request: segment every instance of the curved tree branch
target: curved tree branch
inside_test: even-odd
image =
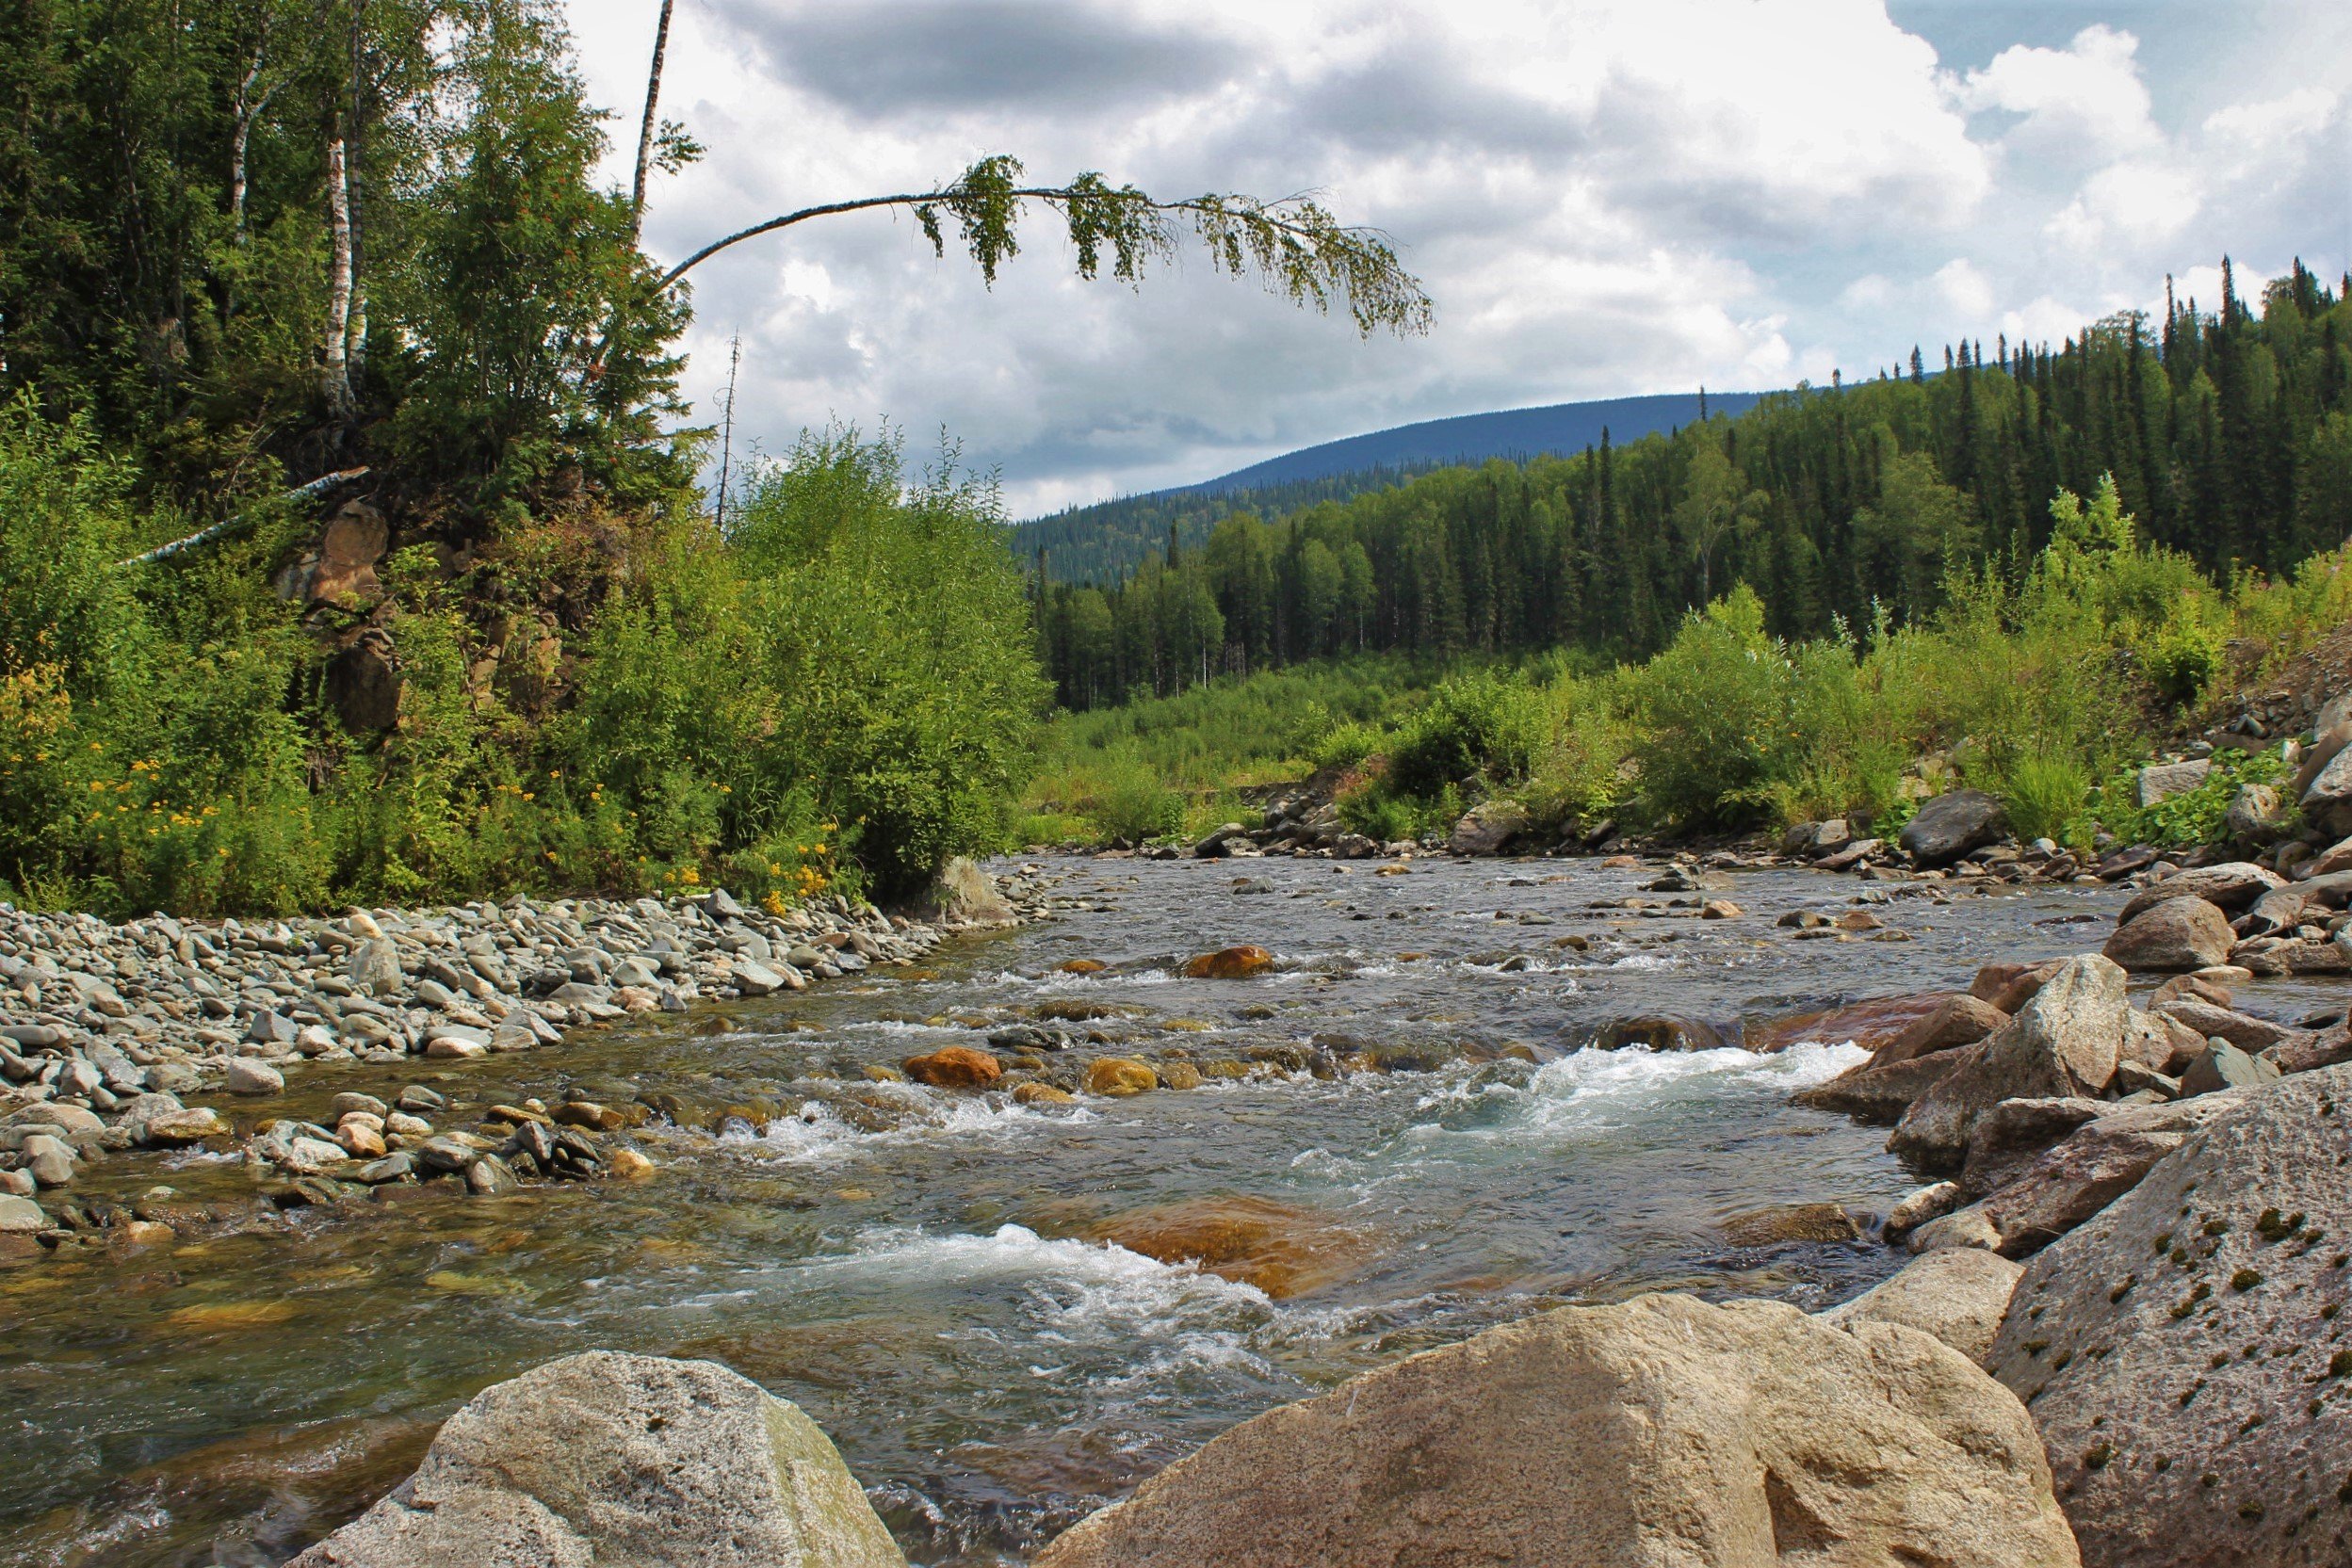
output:
[[[1324,314],[1339,304],[1365,335],[1382,328],[1406,334],[1427,331],[1435,307],[1419,281],[1404,268],[1387,235],[1373,229],[1342,225],[1310,196],[1268,201],[1241,194],[1208,194],[1176,200],[1158,200],[1132,186],[1111,186],[1097,172],[1083,172],[1063,187],[1020,186],[1021,162],[1008,156],[991,156],[973,164],[953,183],[927,191],[871,197],[811,206],[754,224],[705,246],[654,280],[650,293],[656,298],[709,257],[744,241],[822,217],[885,208],[911,210],[937,254],[946,254],[943,221],[953,219],[962,244],[992,285],[1001,261],[1018,253],[1014,226],[1025,204],[1043,204],[1060,213],[1078,255],[1078,272],[1086,279],[1097,277],[1107,254],[1113,277],[1136,283],[1148,264],[1172,262],[1182,248],[1184,227],[1208,251],[1215,268],[1231,276],[1255,278],[1270,290]],[[593,360],[600,366],[624,319],[617,315]]]

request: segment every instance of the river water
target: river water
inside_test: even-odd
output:
[[[200,1156],[118,1156],[75,1190],[129,1201],[163,1183],[213,1213],[160,1248],[20,1261],[0,1273],[0,1560],[64,1564],[276,1564],[361,1509],[412,1467],[438,1421],[477,1389],[546,1358],[592,1346],[717,1358],[800,1404],[835,1437],[916,1564],[1001,1565],[1238,1420],[1386,1362],[1553,1305],[1669,1288],[1827,1304],[1891,1272],[1896,1257],[1785,1209],[1825,1202],[1877,1215],[1911,1186],[1874,1130],[1787,1106],[1787,1095],[1861,1059],[1855,1046],[1789,1027],[1786,1050],[1577,1051],[1609,1019],[1670,1011],[1730,1033],[1860,997],[1964,985],[1981,962],[2089,949],[2103,935],[2119,896],[2072,887],[1954,897],[1796,871],[1740,874],[1727,891],[1744,916],[1705,923],[1638,889],[1652,871],[1554,862],[1420,862],[1388,876],[1370,863],[1057,861],[1067,909],[1056,921],[949,944],[928,965],[433,1073],[316,1068],[268,1112],[321,1115],[334,1091],[427,1082],[474,1108],[589,1082],[602,1097],[670,1094],[688,1128],[656,1121],[637,1134],[664,1168],[655,1181],[262,1213],[241,1165]],[[864,1080],[862,1069],[982,1036],[1057,1003],[1117,1053],[1252,1064],[1255,1076],[1062,1107]],[[1237,983],[1175,978],[1183,955],[1241,941],[1273,948],[1280,973]],[[1883,929],[1812,941],[1773,924],[1787,910],[1852,911],[1861,898]]]

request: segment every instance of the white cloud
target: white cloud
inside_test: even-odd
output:
[[[1429,338],[1371,341],[1219,279],[1199,256],[1133,290],[1071,279],[1064,242],[1037,218],[992,292],[958,256],[938,262],[902,217],[835,218],[744,244],[697,269],[689,389],[708,419],[733,332],[745,341],[737,428],[777,449],[803,425],[895,418],[922,442],[943,426],[1004,473],[1015,510],[1202,477],[1294,445],[1439,414],[1649,391],[1767,385],[1874,365],[1957,332],[2074,326],[2258,229],[2262,248],[2341,266],[2344,188],[2308,151],[2343,123],[2340,98],[2316,73],[2326,51],[2271,50],[2228,106],[2170,137],[2134,34],[2094,25],[2062,48],[2003,47],[1978,71],[1956,70],[1870,0],[1769,6],[1708,0],[1427,1],[1133,0],[706,0],[678,8],[664,105],[711,148],[707,160],[654,188],[647,244],[671,258],[759,217],[852,194],[922,187],[987,151],[1018,153],[1042,178],[1095,168],[1159,192],[1321,190],[1343,217],[1387,229],[1438,300]],[[592,89],[633,130],[654,0],[569,0]],[[2285,238],[2333,189],[2336,211],[2313,239]]]
[[[2138,40],[2132,34],[2098,24],[2081,30],[2065,49],[2019,46],[2002,51],[1986,69],[1967,73],[1956,95],[1971,109],[2006,111],[2023,118],[2004,137],[2010,146],[2052,158],[2118,154],[2142,150],[2162,140],[2152,114],[2153,103],[2136,62]]]

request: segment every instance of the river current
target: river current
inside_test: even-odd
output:
[[[157,1186],[248,1220],[185,1227],[174,1245],[24,1261],[0,1271],[0,1560],[56,1564],[279,1564],[412,1469],[438,1421],[475,1391],[546,1358],[592,1346],[718,1359],[798,1402],[832,1435],[916,1565],[1016,1564],[1053,1532],[1238,1421],[1378,1365],[1551,1306],[1666,1288],[1827,1305],[1892,1272],[1898,1257],[1791,1205],[1839,1204],[1868,1220],[1913,1186],[1872,1129],[1787,1105],[1788,1094],[1862,1059],[1851,1043],[1794,1026],[1786,1050],[1578,1050],[1609,1020],[1664,1011],[1737,1032],[1867,996],[1964,986],[1980,962],[2095,947],[2120,896],[2073,887],[1945,895],[1793,870],[1737,875],[1724,891],[1744,914],[1708,922],[1641,887],[1657,870],[1547,861],[1418,862],[1387,876],[1371,862],[1052,862],[1067,907],[1057,920],[949,943],[931,962],[471,1064],[309,1069],[264,1113],[320,1115],[335,1091],[425,1082],[472,1107],[591,1083],[600,1097],[674,1095],[701,1128],[653,1122],[635,1135],[663,1167],[657,1178],[473,1200],[434,1193],[264,1215],[243,1166],[219,1156],[117,1156],[76,1189],[129,1202]],[[1062,1107],[866,1080],[863,1071],[1037,1017],[1084,1013],[1074,1050],[1250,1062],[1255,1075]],[[1273,949],[1279,974],[1234,983],[1176,978],[1184,955],[1241,941]],[[1881,929],[1802,941],[1774,917],[1798,909],[1873,914]]]

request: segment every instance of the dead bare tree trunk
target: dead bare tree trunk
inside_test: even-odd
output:
[[[652,150],[658,130],[657,103],[674,0],[661,0],[635,165],[631,214],[633,244],[641,232]]]
[[[355,405],[349,372],[349,333],[353,285],[353,256],[345,140],[339,136],[328,147],[328,192],[333,252],[329,308],[324,345],[325,364],[322,386],[328,404],[338,420],[349,420]]]

